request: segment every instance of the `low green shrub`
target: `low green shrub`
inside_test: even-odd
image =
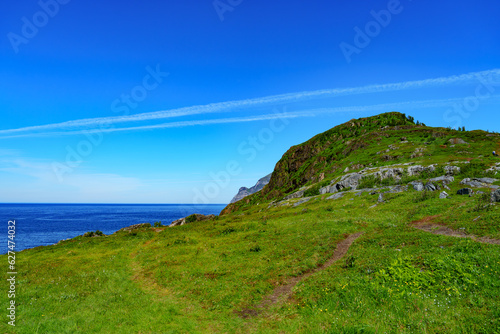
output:
[[[248,251],[253,252],[259,252],[261,251],[261,247],[258,245],[257,245],[253,247]]]
[[[415,203],[419,203],[427,200],[433,197],[433,193],[430,191],[425,190],[417,193],[417,195],[413,198],[413,202]]]
[[[185,218],[186,223],[191,223],[196,221],[197,219],[197,218],[196,214],[193,214]]]
[[[479,212],[486,211],[484,212],[490,211],[492,210],[491,199],[491,195],[488,193],[483,193],[481,194],[476,194],[475,202],[474,207],[468,212]]]
[[[83,236],[83,237],[87,237],[102,236],[104,235],[104,233],[98,230],[96,232],[92,231],[86,232]]]

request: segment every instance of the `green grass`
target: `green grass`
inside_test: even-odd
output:
[[[326,195],[297,207],[279,207],[261,211],[267,203],[208,222],[197,222],[156,232],[152,228],[95,238],[78,237],[55,246],[40,247],[17,254],[18,278],[18,314],[16,332],[2,322],[1,332],[32,333],[280,333],[338,333],[383,332],[412,333],[467,332],[471,333],[499,331],[500,261],[500,246],[483,244],[470,240],[430,234],[413,228],[410,221],[436,215],[438,222],[479,235],[500,238],[500,216],[499,205],[481,214],[481,219],[476,221],[475,198],[453,195],[447,201],[437,198],[438,192],[430,193],[422,200],[422,192],[409,192],[385,195],[386,202],[369,209],[377,200],[377,195],[364,194],[358,197],[349,192],[340,200],[325,200]],[[299,276],[319,266],[332,256],[336,244],[347,235],[360,231],[366,232],[352,246],[344,259],[300,282],[289,302],[271,307],[264,316],[243,320],[237,312],[254,306],[289,278]],[[1,303],[6,304],[6,295],[2,294]]]
[[[447,163],[463,168],[460,177],[492,177],[495,173],[484,173],[486,168],[500,161],[497,157],[490,155],[493,150],[500,150],[500,136],[479,130],[473,131],[458,131],[449,129],[414,125],[407,117],[399,113],[386,113],[377,116],[352,120],[333,128],[289,149],[277,163],[269,184],[263,190],[229,206],[224,213],[236,211],[245,206],[252,206],[266,201],[279,199],[296,191],[305,184],[314,186],[308,191],[313,194],[322,173],[325,180],[332,180],[344,174],[345,167],[349,167],[351,172],[360,169],[352,166],[381,167],[409,162],[422,165],[438,164],[441,169]],[[439,169],[435,172],[420,176],[421,179],[444,175]],[[449,139],[461,138],[469,144],[451,144]],[[383,186],[396,184],[395,180],[387,179],[382,181]],[[405,176],[400,183],[408,182],[419,178]],[[381,181],[374,181],[375,185]]]
[[[470,239],[438,235],[415,229],[412,222],[433,216],[432,221],[465,233],[500,239],[500,205],[488,206],[489,189],[482,189],[487,195],[470,197],[457,195],[462,178],[492,176],[483,171],[498,160],[489,153],[498,148],[499,136],[486,136],[484,131],[459,131],[415,125],[413,120],[400,113],[389,113],[345,123],[290,149],[277,164],[270,184],[262,191],[229,206],[223,215],[208,221],[197,222],[194,214],[186,218],[189,224],[170,228],[155,222],[155,227],[95,237],[96,232],[47,247],[40,247],[17,253],[17,326],[13,328],[0,321],[0,332],[13,333],[500,333],[500,245],[483,244]],[[384,194],[384,203],[378,203],[378,194],[363,193],[358,196],[346,189],[343,198],[326,200],[330,194],[320,195],[318,190],[343,174],[347,166],[351,172],[367,166],[380,167],[405,162],[425,165],[438,164],[436,172],[413,176],[405,175],[399,180],[365,177],[358,188],[385,187],[443,175],[445,163],[461,166],[461,172],[449,186],[450,199],[439,199],[439,192],[418,192],[411,189],[403,193]],[[313,271],[331,258],[338,243],[349,235],[364,232],[351,246],[346,256],[329,267],[302,280],[294,287],[291,299],[271,306],[258,317],[242,318],[239,313],[245,309],[254,309],[277,288],[292,279]],[[316,196],[300,206],[275,206],[268,208],[270,199],[279,199],[305,185],[310,186],[304,196]],[[450,146],[451,138],[461,138],[469,143]],[[7,293],[1,293],[0,304],[7,305]],[[3,255],[0,260],[7,265],[7,257]]]

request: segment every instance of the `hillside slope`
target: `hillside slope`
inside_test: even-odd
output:
[[[371,117],[352,120],[322,133],[299,145],[291,147],[276,164],[269,183],[262,191],[247,197],[243,200],[229,205],[223,210],[222,214],[236,211],[248,205],[282,199],[287,195],[294,193],[302,187],[320,183],[323,187],[333,180],[349,172],[359,171],[365,168],[373,168],[405,163],[426,164],[443,164],[456,161],[471,161],[490,166],[499,160],[491,154],[493,150],[499,150],[500,138],[498,134],[479,130],[475,131],[458,131],[447,128],[436,128],[414,123],[413,118],[397,112],[390,112]]]
[[[203,220],[188,219],[183,226],[151,227],[146,224],[137,225],[108,236],[80,236],[52,246],[34,248],[17,253],[16,328],[0,322],[1,333],[385,333],[500,333],[500,161],[489,153],[500,143],[498,134],[481,131],[468,132],[414,125],[411,119],[395,112],[345,123],[289,150],[277,164],[270,182],[263,190],[227,207],[224,215]],[[7,305],[10,301],[5,293],[0,295],[0,304]],[[6,254],[0,260],[7,263]]]

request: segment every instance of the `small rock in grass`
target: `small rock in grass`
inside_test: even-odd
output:
[[[500,202],[500,189],[498,190],[497,190],[493,192],[492,191],[491,198],[492,202]]]
[[[422,191],[424,190],[424,186],[422,182],[413,182],[409,183],[412,184],[413,188],[417,191]]]
[[[472,189],[470,188],[463,188],[457,191],[458,196],[459,195],[472,195]]]
[[[331,196],[330,196],[327,198],[328,200],[333,199],[338,199],[343,197],[345,193],[343,192],[339,193],[337,193]]]
[[[441,199],[445,199],[449,197],[448,193],[447,193],[444,191],[440,193],[439,198]]]
[[[425,190],[432,191],[436,191],[437,189],[437,187],[431,182],[427,182],[424,187]]]

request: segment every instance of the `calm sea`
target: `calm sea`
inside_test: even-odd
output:
[[[124,227],[141,223],[153,223],[160,220],[164,226],[175,220],[194,213],[218,215],[225,205],[180,205],[176,204],[158,205],[98,204],[0,204],[0,217],[2,221],[0,226],[4,226],[3,232],[0,236],[0,240],[4,240],[0,253],[5,254],[7,250],[7,226],[9,220],[16,220],[15,251],[20,251],[24,249],[45,245],[51,245],[61,240],[75,237],[89,231],[99,230],[106,234],[110,234]]]

